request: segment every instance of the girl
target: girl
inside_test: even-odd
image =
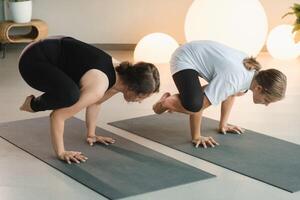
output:
[[[206,137],[201,135],[201,122],[203,110],[212,105],[216,105],[222,102],[221,109],[221,114],[219,126],[219,131],[223,133],[232,132],[241,134],[243,131],[240,127],[228,125],[227,121],[236,96],[241,96],[249,90],[253,92],[253,100],[255,104],[263,104],[268,105],[284,98],[287,80],[285,75],[276,69],[261,70],[260,64],[253,58],[248,58],[246,54],[222,44],[212,41],[193,41],[178,48],[173,54],[170,62],[172,77],[180,94],[171,95],[170,93],[165,93],[157,103],[153,107],[154,112],[160,114],[166,111],[184,113],[190,115],[190,127],[192,139],[192,143],[197,147],[201,144],[205,149],[208,146],[213,147],[219,144],[211,137]],[[207,81],[208,85],[201,87],[198,77],[199,76]]]

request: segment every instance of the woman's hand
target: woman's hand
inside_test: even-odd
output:
[[[244,133],[244,129],[241,128],[237,126],[231,125],[227,125],[228,124],[224,125],[220,125],[219,130],[219,132],[225,135],[227,133],[231,133],[240,134]]]
[[[200,144],[205,148],[207,148],[207,144],[209,148],[210,147],[215,147],[215,145],[219,145],[220,144],[216,142],[212,137],[208,137],[200,136],[200,138],[198,139],[193,139],[192,142],[195,146],[197,148],[198,148]]]
[[[65,161],[69,164],[73,163],[71,162],[78,163],[85,162],[88,158],[81,153],[82,152],[70,151],[65,151],[58,156],[59,158],[60,159]]]
[[[107,145],[115,143],[115,140],[114,139],[109,137],[98,136],[94,135],[96,136],[88,136],[86,140],[90,146],[93,146],[94,143],[99,143]]]

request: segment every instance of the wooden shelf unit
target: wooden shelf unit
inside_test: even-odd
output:
[[[48,35],[48,28],[47,24],[43,21],[38,19],[33,19],[31,22],[27,23],[16,23],[12,21],[6,21],[0,22],[0,51],[3,51],[2,58],[4,58],[5,57],[6,47],[7,44],[22,43],[28,43],[46,38]],[[19,29],[22,28],[31,28],[30,32],[25,34],[13,34],[13,30]]]

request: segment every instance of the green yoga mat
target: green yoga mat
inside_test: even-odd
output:
[[[202,125],[202,134],[206,136],[212,136],[216,141],[220,143],[219,147],[205,149],[203,148],[195,149],[190,141],[189,120],[187,115],[175,113],[171,114],[165,113],[161,115],[153,115],[131,119],[109,123],[111,125],[126,130],[135,134],[157,142],[196,157],[210,162],[231,170],[285,190],[291,192],[295,192],[300,190],[300,146],[295,144],[258,133],[250,130],[246,130],[245,134],[240,135],[230,134],[223,135],[216,132],[218,125],[218,121],[206,118],[203,118]]]
[[[145,193],[206,179],[215,176],[159,153],[100,128],[97,128],[96,132],[102,135],[115,138],[116,142],[114,145],[106,146],[98,144],[91,147],[85,142],[86,127],[84,122],[73,117],[65,122],[65,146],[67,150],[74,150],[83,152],[89,158],[86,163],[69,165],[64,162],[57,159],[54,154],[52,149],[49,128],[49,117],[40,118],[4,123],[0,123],[0,136],[6,140],[60,171],[93,190],[110,199],[116,199]]]

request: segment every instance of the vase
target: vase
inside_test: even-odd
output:
[[[32,1],[23,1],[19,2],[9,2],[8,6],[11,14],[12,20],[17,23],[27,23],[31,21],[32,13]]]

